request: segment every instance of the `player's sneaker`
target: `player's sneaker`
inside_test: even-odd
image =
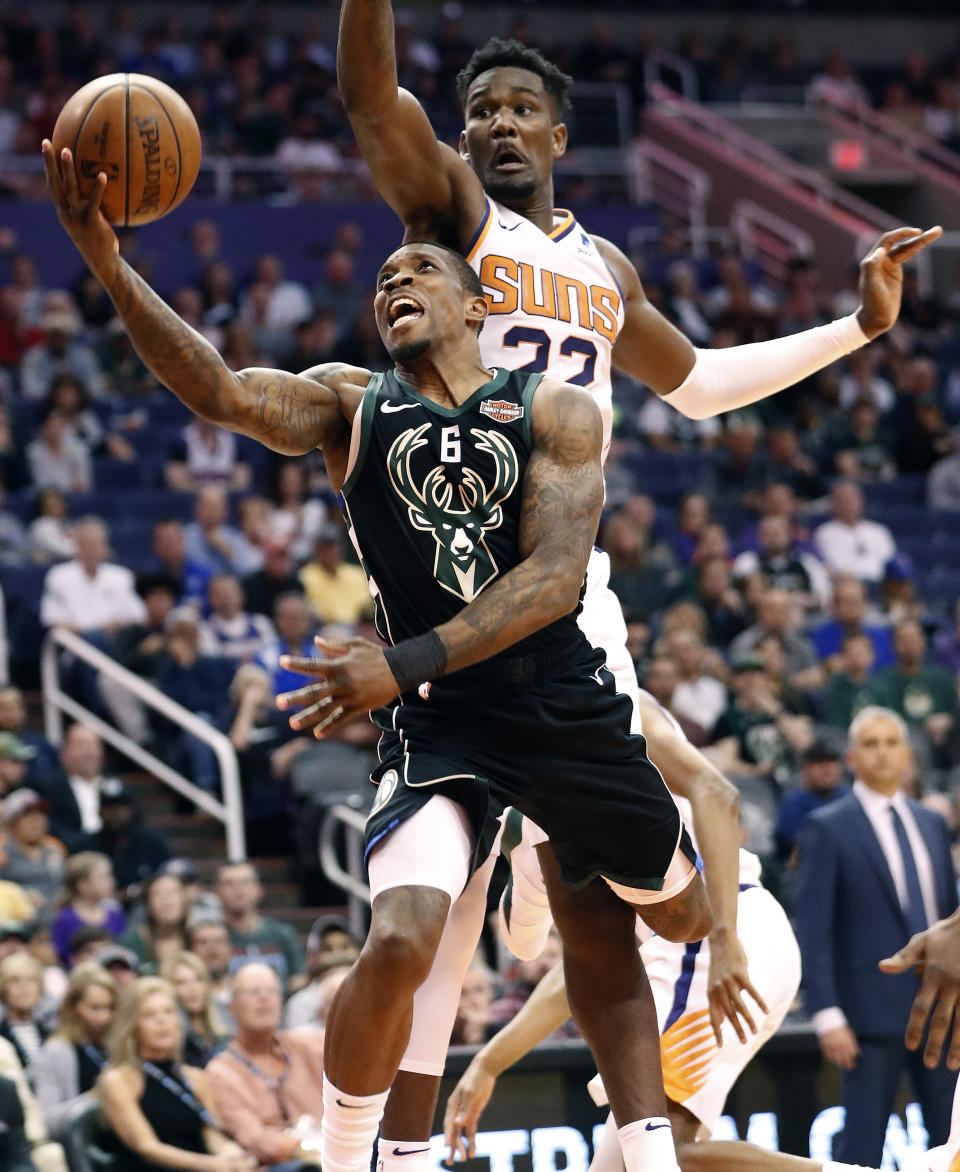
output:
[[[511,807],[505,813],[500,848],[509,865],[510,873],[499,906],[499,921],[502,939],[512,954],[521,960],[533,960],[542,952],[553,923],[534,840],[545,841],[542,835],[519,811]]]

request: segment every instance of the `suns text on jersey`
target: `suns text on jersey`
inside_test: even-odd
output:
[[[491,315],[520,313],[575,324],[581,329],[594,331],[612,343],[616,340],[621,297],[617,290],[601,285],[588,285],[572,277],[507,257],[491,253],[483,256],[479,273]]]

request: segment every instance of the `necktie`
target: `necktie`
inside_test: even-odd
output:
[[[903,821],[895,808],[891,804],[890,809],[891,819],[903,861],[907,900],[904,910],[908,931],[912,935],[925,930],[928,924],[917,867]]]

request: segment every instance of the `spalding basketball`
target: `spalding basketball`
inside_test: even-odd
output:
[[[54,127],[52,142],[57,155],[66,146],[72,151],[80,192],[87,195],[101,171],[108,176],[101,206],[107,219],[114,225],[135,226],[155,221],[175,208],[189,193],[198,175],[201,153],[200,133],[195,117],[183,98],[163,82],[145,75],[117,73],[100,77],[81,88],[65,104]]]

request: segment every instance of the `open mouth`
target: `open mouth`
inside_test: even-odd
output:
[[[412,299],[407,297],[399,297],[390,304],[388,312],[388,322],[391,327],[406,319],[416,319],[422,317],[424,313],[424,308]]]
[[[517,152],[511,149],[505,149],[497,154],[494,161],[494,169],[502,171],[514,171],[523,168],[526,164],[525,159]]]

